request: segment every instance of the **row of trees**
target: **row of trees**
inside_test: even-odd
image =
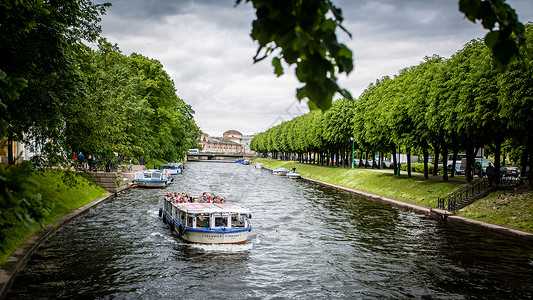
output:
[[[159,61],[135,53],[128,56],[121,54],[119,48],[102,38],[98,40],[98,49],[94,50],[85,45],[83,41],[96,42],[99,37],[100,29],[98,22],[108,4],[94,4],[89,0],[77,1],[61,0],[42,3],[36,2],[7,1],[0,29],[0,57],[0,69],[6,78],[16,79],[25,88],[19,88],[14,97],[2,98],[1,112],[3,124],[0,133],[11,144],[17,141],[25,142],[37,154],[34,161],[40,165],[64,165],[72,162],[72,155],[81,152],[94,155],[106,160],[111,159],[118,153],[125,156],[150,158],[155,157],[176,161],[184,157],[186,149],[195,146],[200,132],[192,117],[193,109],[177,96],[174,84]],[[10,164],[18,153],[9,153]]]
[[[400,146],[407,153],[420,154],[424,159],[426,179],[428,175],[428,156],[443,157],[443,179],[447,180],[448,153],[466,152],[468,165],[474,165],[476,151],[483,146],[495,159],[495,169],[499,169],[502,149],[506,149],[510,156],[525,169],[533,164],[533,68],[533,61],[526,60],[512,63],[504,74],[493,68],[491,53],[480,40],[473,40],[448,59],[437,56],[427,57],[419,65],[403,69],[394,78],[384,77],[369,86],[356,101],[350,101],[342,99],[334,102],[330,110],[324,112],[313,111],[272,128],[254,138],[251,143],[251,148],[262,153],[284,153],[283,157],[298,156],[300,160],[308,160],[312,162],[327,163],[335,158],[337,162],[347,162],[352,152],[352,137],[357,150],[372,153],[396,153]],[[533,42],[533,25],[526,25],[526,38]],[[472,170],[467,168],[467,179],[472,180]]]

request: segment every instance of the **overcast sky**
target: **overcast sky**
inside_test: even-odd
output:
[[[275,76],[269,59],[253,64],[253,58],[258,46],[249,36],[255,13],[251,3],[242,3],[234,8],[235,0],[106,0],[113,4],[102,19],[103,36],[111,43],[117,43],[125,56],[134,52],[160,61],[166,71],[174,81],[178,96],[193,107],[195,113],[194,117],[201,130],[212,136],[221,136],[224,131],[234,129],[246,134],[258,133],[308,111],[307,104],[297,102],[295,89],[303,85],[296,80],[292,69],[279,78]],[[343,25],[353,35],[351,39],[342,31],[337,32],[339,40],[353,51],[355,68],[349,76],[340,79],[341,87],[346,88],[357,98],[369,84],[382,77],[396,75],[400,69],[419,64],[425,56],[436,54],[448,58],[471,39],[482,37],[486,34],[481,25],[470,23],[458,10],[458,0],[332,0],[334,4],[342,9],[344,20]],[[533,0],[514,0],[508,1],[517,12],[522,23],[533,20]]]

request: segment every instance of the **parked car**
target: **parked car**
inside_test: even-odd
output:
[[[457,175],[465,175],[465,171],[462,169],[461,168],[461,162],[456,162],[455,167],[455,172],[453,172]],[[451,175],[452,165],[453,164],[449,164],[448,167],[448,171]]]
[[[500,170],[500,175],[503,177],[513,177],[517,178],[520,177],[520,169],[517,167],[501,167]]]
[[[388,169],[392,169],[393,167],[393,166],[392,162],[388,161],[383,161],[383,167]]]

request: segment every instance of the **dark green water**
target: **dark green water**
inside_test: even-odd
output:
[[[196,162],[187,164],[184,174],[165,190],[150,190],[132,189],[122,193],[115,199],[100,205],[70,224],[50,238],[32,258],[17,278],[7,299],[209,299],[403,299],[408,298],[449,299],[533,299],[533,245],[516,239],[469,227],[443,223],[417,214],[316,184],[271,175],[268,171],[233,163]],[[189,192],[198,195],[205,191],[222,195],[250,209],[253,215],[253,229],[248,243],[244,245],[191,245],[182,243],[158,217],[158,199],[166,191]]]

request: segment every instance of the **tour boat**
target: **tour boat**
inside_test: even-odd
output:
[[[168,186],[172,182],[172,178],[170,174],[165,170],[148,170],[144,171],[140,171],[136,172],[133,181],[134,185],[135,183],[138,187],[151,188],[164,188]]]
[[[288,172],[286,175],[287,178],[293,179],[297,179],[301,178],[301,175],[299,173],[293,172]]]
[[[288,173],[290,172],[290,171],[284,168],[278,168],[274,170],[273,169],[272,174],[277,175],[284,176]]]
[[[251,216],[248,210],[242,207],[233,204],[225,203],[173,203],[163,197],[158,216],[162,217],[164,223],[169,223],[173,231],[177,233],[182,240],[192,243],[209,244],[241,244],[245,243],[252,228],[250,221]]]

